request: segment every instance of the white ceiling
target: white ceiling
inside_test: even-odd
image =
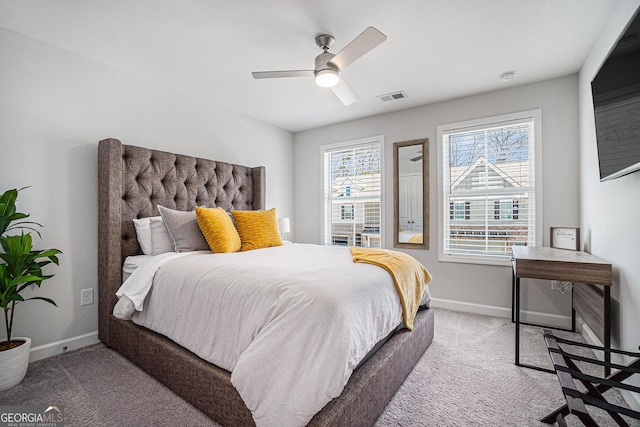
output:
[[[577,72],[618,0],[268,0],[0,0],[0,25],[9,29],[179,91],[293,132],[301,131],[339,122],[567,75]],[[343,71],[341,75],[361,98],[355,103],[346,107],[327,89],[317,87],[312,78],[253,80],[251,71],[298,69],[314,69],[314,57],[321,52],[314,40],[317,35],[326,33],[334,36],[336,40],[331,52],[336,53],[368,26],[374,26],[388,37],[386,41]],[[375,96],[404,90],[409,98],[383,103]],[[504,71],[516,71],[515,79],[507,83],[498,78]]]

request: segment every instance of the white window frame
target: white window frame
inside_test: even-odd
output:
[[[355,148],[362,146],[366,146],[374,144],[379,144],[380,150],[380,163],[381,167],[380,174],[380,184],[381,188],[380,201],[380,247],[385,248],[385,183],[385,147],[383,134],[374,136],[328,144],[320,146],[320,164],[322,176],[320,197],[321,217],[321,237],[323,245],[332,245],[325,240],[326,232],[325,186],[326,184],[325,168],[324,161],[326,152],[335,150]]]
[[[501,257],[478,255],[444,254],[444,233],[445,229],[444,218],[445,214],[449,219],[450,206],[447,202],[445,207],[444,184],[445,167],[444,162],[445,155],[444,150],[444,134],[456,131],[462,132],[476,128],[490,127],[494,124],[512,121],[533,120],[534,146],[534,170],[533,174],[535,193],[534,246],[542,244],[543,239],[542,226],[543,222],[542,191],[542,122],[540,109],[525,111],[442,125],[437,126],[437,159],[438,207],[440,214],[438,218],[438,261],[490,265],[511,266],[510,256]]]

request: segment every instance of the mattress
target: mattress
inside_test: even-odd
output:
[[[352,263],[349,248],[292,244],[280,247],[230,254],[214,254],[203,252],[159,255],[139,267],[117,294],[127,296],[135,307],[134,322],[164,335],[206,360],[231,372],[231,381],[250,410],[257,425],[304,425],[328,402],[339,395],[354,369],[380,340],[388,336],[402,320],[402,312],[392,279],[386,271],[376,266]],[[427,304],[430,299],[427,289],[422,302]]]

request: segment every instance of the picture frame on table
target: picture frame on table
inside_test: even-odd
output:
[[[550,246],[553,248],[557,248],[578,251],[580,250],[580,227],[550,227]]]

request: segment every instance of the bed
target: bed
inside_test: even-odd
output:
[[[254,424],[251,413],[231,381],[231,372],[206,361],[162,335],[129,321],[116,319],[111,313],[118,299],[115,294],[122,283],[122,267],[126,257],[141,254],[132,219],[155,216],[157,204],[185,211],[193,210],[195,206],[217,206],[229,210],[265,210],[265,167],[247,167],[125,145],[114,139],[107,139],[99,142],[99,338],[107,345],[120,353],[220,424],[242,426]],[[339,397],[326,404],[308,424],[314,426],[363,426],[372,425],[433,339],[433,311],[424,308],[415,316],[414,331],[401,330],[394,335],[354,371]]]

